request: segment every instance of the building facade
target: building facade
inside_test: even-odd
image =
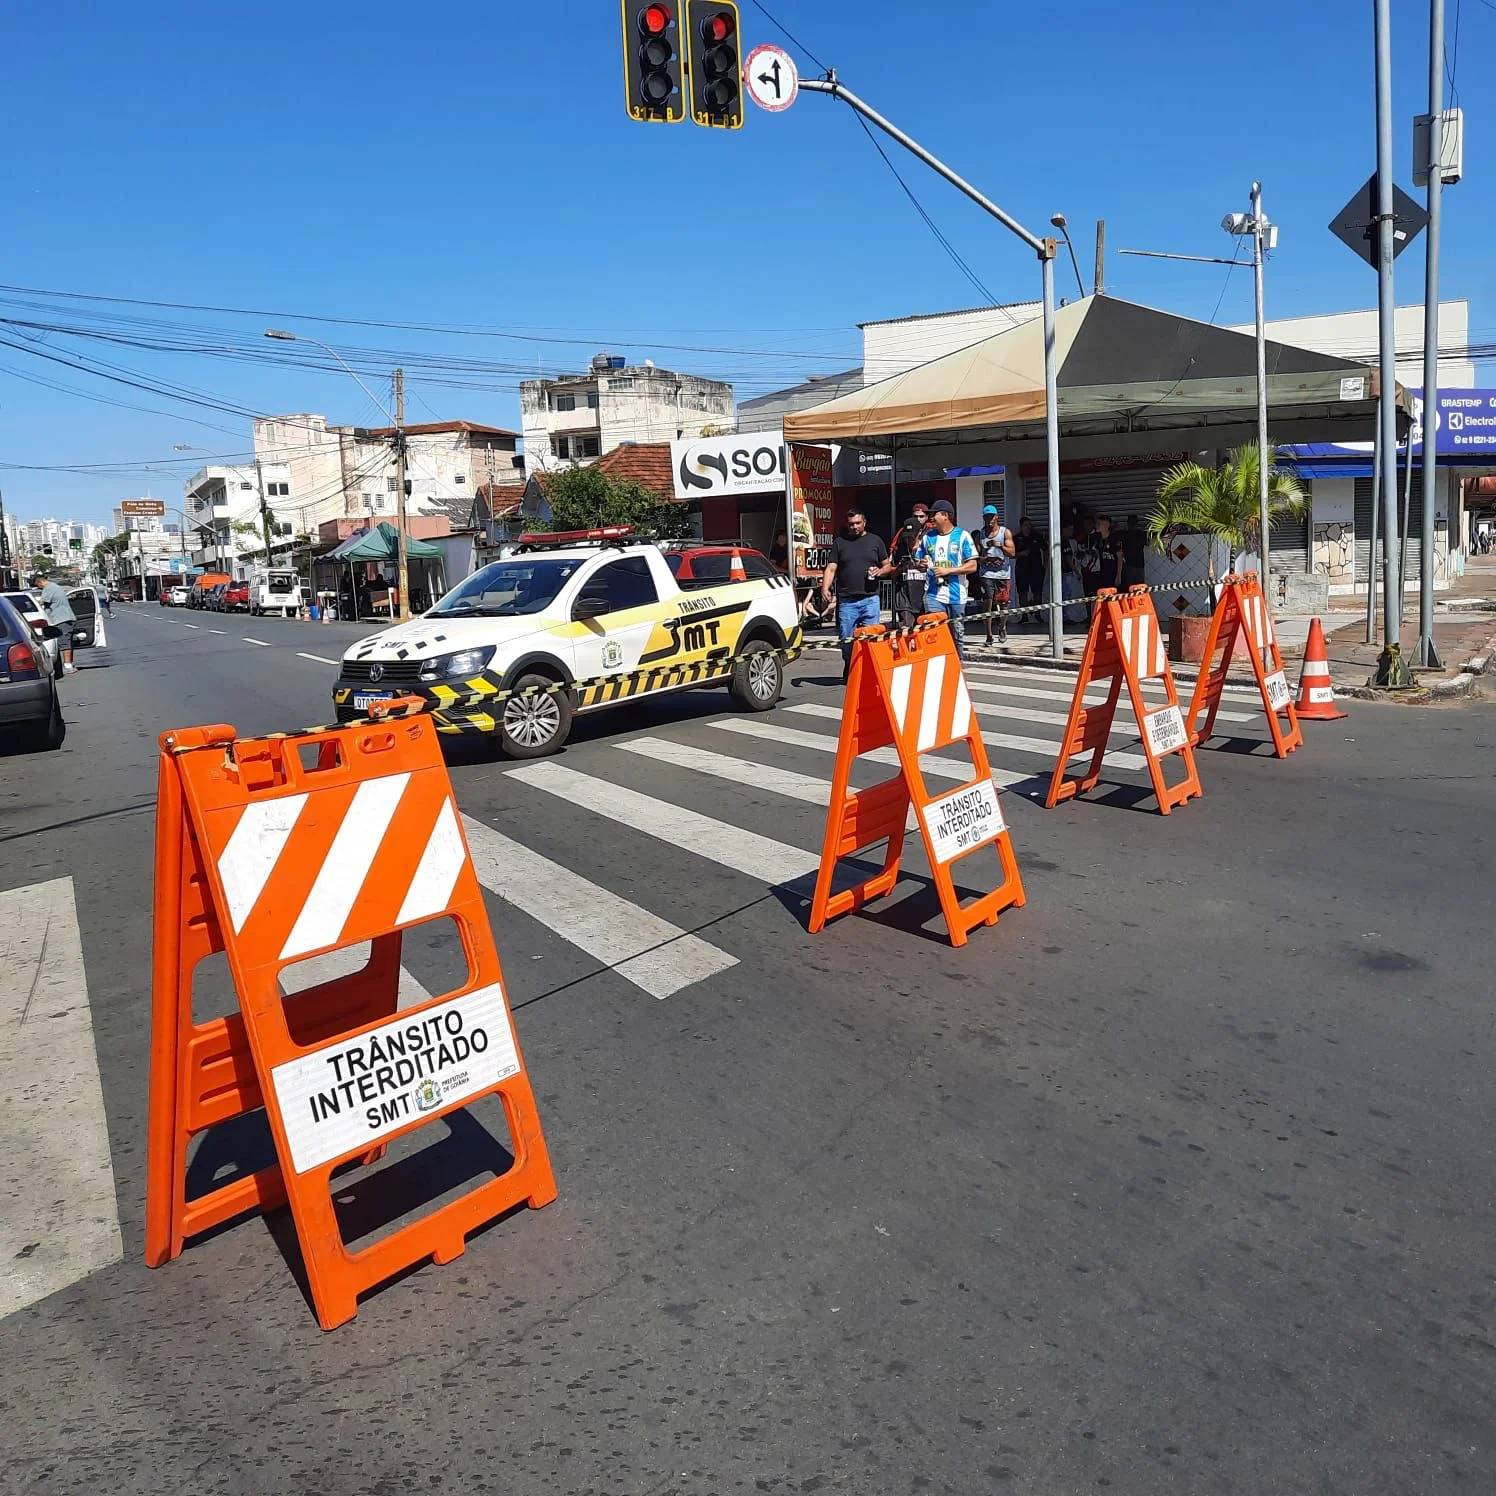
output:
[[[587,373],[523,381],[520,386],[526,469],[532,473],[592,462],[627,442],[643,445],[698,436],[716,428],[731,429],[733,418],[733,389],[730,383],[660,369],[650,361],[634,366],[600,353]]]

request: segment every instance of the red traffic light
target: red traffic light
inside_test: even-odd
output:
[[[666,5],[656,3],[648,5],[639,13],[638,22],[639,29],[645,36],[652,37],[662,36],[672,23],[672,13]]]
[[[701,33],[703,41],[709,44],[721,43],[729,39],[735,33],[735,19],[731,12],[719,11],[701,22]]]

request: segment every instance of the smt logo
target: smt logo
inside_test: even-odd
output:
[[[697,438],[671,442],[676,497],[728,496],[741,493],[783,490],[786,480],[784,446],[779,432]]]

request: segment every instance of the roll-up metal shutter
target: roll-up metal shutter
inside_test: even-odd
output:
[[[1383,539],[1379,497],[1374,495],[1372,478],[1356,478],[1354,492],[1354,521],[1355,525],[1356,581],[1363,584],[1367,581],[1369,541],[1372,527],[1374,496],[1378,502],[1377,523],[1379,550]],[[1423,483],[1421,467],[1415,462],[1409,499],[1406,508],[1407,545],[1403,565],[1403,579],[1418,578],[1421,561],[1421,514]],[[1397,474],[1397,505],[1399,534],[1404,527],[1404,489],[1406,470],[1400,465]],[[1396,564],[1398,549],[1394,544],[1392,559]]]

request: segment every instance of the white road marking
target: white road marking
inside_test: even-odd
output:
[[[680,990],[737,964],[735,957],[597,885],[465,814],[462,820],[475,870],[480,884],[657,999],[665,999]]]
[[[337,667],[341,665],[341,661],[328,658],[313,654],[302,652],[297,652],[297,657],[330,666]]]
[[[735,784],[759,789],[822,807],[830,804],[831,779],[817,777],[660,738],[647,736],[615,744],[618,748],[655,761],[662,761]],[[916,830],[919,824],[911,807],[905,829]]]
[[[193,629],[195,630],[200,628],[199,625],[188,623],[181,625],[185,628]]]
[[[1073,689],[1064,692],[1039,690],[1017,685],[1001,684],[985,680],[970,680],[970,689],[974,692],[1060,702],[1068,705],[1073,700]],[[1246,722],[1257,720],[1258,716],[1251,713],[1228,712],[1223,710],[1217,713],[1218,720]],[[1102,688],[1087,688],[1086,705],[1098,704],[1106,693]],[[1119,699],[1117,709],[1119,713],[1133,714],[1131,704],[1125,693]],[[1045,720],[1037,717],[1030,720]]]
[[[797,730],[751,718],[725,718],[710,722],[711,727],[775,743],[830,753],[837,752],[838,738],[826,734]],[[932,754],[923,754],[919,760],[921,772],[926,778],[942,778],[960,782],[970,781],[974,773],[973,765]],[[884,747],[859,754],[859,761],[898,767],[900,762],[896,748]],[[991,776],[995,783],[1002,787],[1026,786],[1035,781],[1035,776],[993,768]]]
[[[260,647],[272,647],[270,643],[246,636],[242,636],[242,641]]]
[[[983,740],[989,749],[996,747],[1053,759],[1059,747],[1059,742],[987,731],[983,731]],[[815,703],[806,703],[784,708],[789,712],[830,719],[841,720],[842,708]],[[1143,756],[1108,749],[1107,761],[1115,767],[1147,770],[1147,762]],[[977,709],[990,712],[995,709]]]
[[[819,869],[819,855],[774,840],[687,809],[590,776],[551,761],[538,761],[506,772],[506,776],[665,842],[681,851],[710,860],[775,887]]]
[[[226,631],[213,629],[207,630],[211,634],[219,636],[226,636]]]
[[[123,1252],[111,1156],[72,880],[66,877],[0,893],[0,1198],[0,1318],[10,1314],[121,1258]]]

